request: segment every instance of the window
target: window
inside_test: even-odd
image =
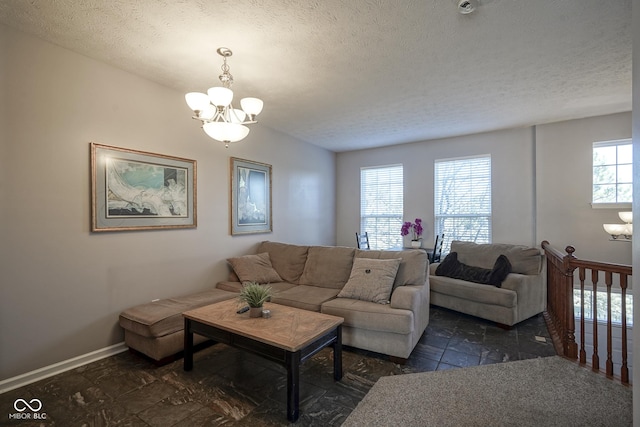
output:
[[[398,165],[385,166],[361,169],[361,214],[360,229],[362,233],[368,232],[371,249],[385,249],[402,246],[402,237],[400,233],[403,216],[403,165]]]
[[[597,205],[628,203],[632,203],[632,145],[631,140],[623,140],[603,142],[597,142],[593,144],[593,179],[592,204]]]
[[[618,325],[622,324],[622,294],[611,292],[611,322]],[[607,322],[607,291],[602,291],[598,290],[596,296],[596,310],[598,322]],[[593,321],[594,317],[593,302],[593,290],[584,289],[584,310],[585,320],[589,320]],[[627,327],[633,326],[633,295],[627,294],[625,299],[626,317]],[[574,314],[576,319],[579,319],[581,314],[581,290],[574,288]]]
[[[476,157],[436,160],[434,167],[435,221],[435,234],[445,234],[444,253],[449,253],[451,240],[469,241],[479,243],[491,243],[491,155],[484,155]]]

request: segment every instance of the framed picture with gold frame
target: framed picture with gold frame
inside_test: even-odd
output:
[[[272,232],[272,211],[271,207],[272,193],[271,189],[272,177],[272,165],[231,157],[230,162],[230,173],[231,225],[230,230],[232,235],[255,233],[265,233]]]
[[[178,157],[104,145],[90,142],[91,184],[91,232],[186,228],[195,228],[197,224],[197,161]]]

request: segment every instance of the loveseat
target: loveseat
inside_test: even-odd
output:
[[[520,245],[502,244],[478,244],[470,242],[452,241],[449,255],[439,263],[430,264],[430,291],[432,304],[489,320],[507,326],[511,326],[544,311],[546,306],[546,285],[542,275],[543,255],[539,249]],[[495,274],[505,273],[504,280],[498,279],[498,283],[478,283],[461,278],[466,276],[485,278],[487,282],[493,282]],[[504,271],[505,264],[500,265],[502,254],[507,258],[508,271]],[[447,268],[440,267],[446,263],[452,265],[453,260],[453,267]],[[451,277],[442,275],[452,271]]]
[[[228,280],[217,283],[216,287],[200,293],[143,304],[123,311],[120,316],[120,325],[125,329],[125,342],[129,347],[158,361],[164,360],[183,350],[183,325],[182,312],[201,306],[237,297],[243,283],[248,281],[266,284],[272,287],[271,302],[343,317],[342,341],[345,345],[388,355],[400,362],[408,358],[427,326],[429,319],[429,274],[427,254],[420,250],[389,251],[363,250],[348,247],[304,246],[265,241],[259,244],[255,254],[227,259],[231,268]],[[195,335],[194,342],[202,342],[207,339]]]

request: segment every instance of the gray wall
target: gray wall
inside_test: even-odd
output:
[[[545,239],[560,249],[571,243],[578,249],[577,255],[584,259],[631,264],[631,244],[622,242],[610,242],[602,227],[603,222],[619,222],[616,209],[593,209],[590,204],[591,196],[592,145],[594,141],[627,138],[631,137],[631,112],[515,129],[374,149],[340,153],[337,157],[337,244],[355,246],[355,231],[359,229],[359,184],[361,167],[402,163],[404,167],[405,189],[404,197],[405,219],[422,218],[426,224],[425,241],[433,242],[434,213],[433,200],[433,162],[438,159],[486,154],[492,156],[492,233],[494,242],[538,245]]]
[[[1,80],[0,149],[0,235],[2,243],[0,269],[0,380],[5,379],[121,342],[123,337],[116,320],[121,309],[157,298],[179,295],[210,287],[227,276],[226,257],[251,252],[258,241],[269,240],[314,244],[335,244],[335,154],[266,128],[267,123],[254,125],[246,140],[227,149],[221,144],[208,138],[192,118],[183,94],[0,25]],[[89,141],[193,159],[198,162],[198,225],[197,229],[90,234],[90,188]],[[273,233],[231,237],[229,233],[229,160],[230,155],[273,165]]]

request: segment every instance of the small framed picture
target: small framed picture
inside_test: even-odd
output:
[[[266,233],[272,231],[271,189],[271,175],[272,169],[271,165],[232,157],[230,162],[231,182],[230,194],[231,202],[231,235],[254,233]]]
[[[92,232],[184,228],[195,228],[197,224],[197,168],[196,161],[177,157],[104,145],[90,142],[91,180],[91,207],[92,215],[91,228]]]

